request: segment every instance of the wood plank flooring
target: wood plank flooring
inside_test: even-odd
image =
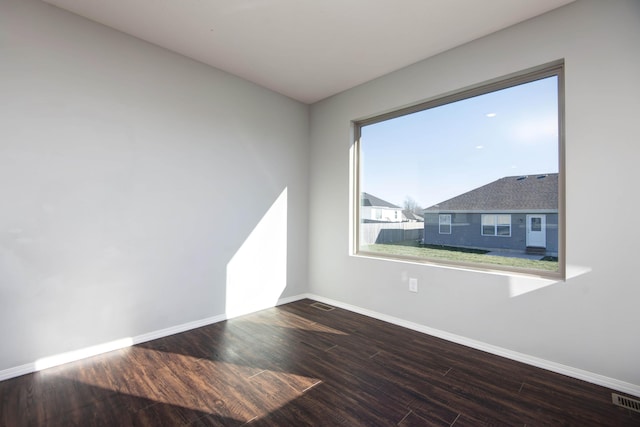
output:
[[[0,425],[9,427],[32,426],[233,426],[248,424],[254,426],[473,426],[494,425],[517,426],[640,426],[640,414],[611,404],[611,390],[488,354],[340,309],[325,311],[313,307],[311,300],[303,300],[275,308],[24,376],[0,382]]]

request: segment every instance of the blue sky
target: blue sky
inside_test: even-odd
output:
[[[558,172],[558,129],[557,76],[543,79],[363,127],[361,133],[361,190],[400,206],[409,196],[425,208],[506,176],[511,176]]]

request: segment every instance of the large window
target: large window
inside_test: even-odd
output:
[[[354,122],[355,130],[355,200],[367,200],[367,207],[360,203],[356,206],[355,253],[392,259],[409,259],[430,263],[441,263],[558,277],[564,275],[563,202],[563,62],[558,62],[499,79],[393,112]],[[363,212],[376,208],[375,203],[381,208],[392,206],[402,210],[402,221],[370,221]]]
[[[482,231],[482,235],[489,236],[500,236],[507,237],[511,236],[511,215],[503,215],[485,214],[481,214]]]

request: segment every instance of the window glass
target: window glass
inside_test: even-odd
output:
[[[439,215],[439,233],[444,234],[450,234],[451,232],[451,215],[444,214],[440,214],[442,215]]]
[[[541,231],[542,229],[541,218],[537,217],[533,217],[531,220],[532,222],[532,226],[531,224],[532,231]]]
[[[496,227],[497,232],[496,234],[500,236],[511,236],[511,215],[498,215],[496,220],[497,224],[497,229]]]
[[[491,235],[491,236],[496,234],[496,216],[494,215],[482,215],[482,234],[485,235]]]
[[[356,210],[356,227],[355,252],[388,258],[411,258],[433,263],[492,266],[498,269],[551,274],[564,272],[561,263],[563,238],[561,201],[562,165],[562,63],[557,63],[417,105],[355,123],[355,192],[367,195],[382,208],[399,208],[404,214],[395,221],[382,219],[376,231],[386,236],[383,244],[360,239],[360,228],[366,225],[359,206]],[[543,215],[546,221],[535,219],[529,224],[530,215]]]

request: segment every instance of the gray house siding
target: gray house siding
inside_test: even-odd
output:
[[[511,250],[524,251],[526,247],[526,213],[511,213],[511,236],[483,236],[481,230],[481,213],[451,213],[443,211],[438,213],[425,213],[424,243],[428,244],[499,250]],[[546,253],[554,256],[558,251],[558,213],[546,213]],[[451,234],[441,234],[439,231],[439,214],[451,214]]]

